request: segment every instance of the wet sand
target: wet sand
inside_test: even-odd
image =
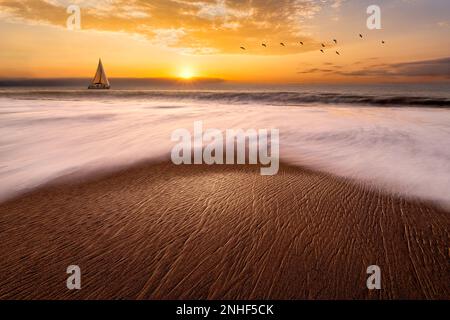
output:
[[[449,238],[450,213],[431,204],[383,193],[342,178],[282,164],[277,176],[260,176],[258,166],[179,166],[164,163],[153,165],[141,165],[92,180],[61,181],[0,205],[0,299],[414,299],[450,299]],[[367,267],[373,264],[380,266],[382,274],[382,290],[369,291],[366,287]],[[66,267],[73,264],[81,266],[81,290],[70,291],[66,287]]]

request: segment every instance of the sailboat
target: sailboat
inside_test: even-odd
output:
[[[99,62],[97,70],[95,75],[91,83],[88,88],[89,89],[110,89],[110,84],[104,70],[101,59],[99,59]]]

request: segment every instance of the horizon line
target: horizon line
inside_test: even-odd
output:
[[[258,82],[233,80],[213,77],[194,77],[187,79],[179,77],[109,77],[110,80],[123,82],[127,81],[131,82],[135,81],[140,83],[149,82],[156,85],[179,84],[219,84],[254,85],[340,85],[388,85],[411,84],[442,84],[446,85],[450,84],[450,80],[436,79],[432,79],[424,81],[366,81],[325,81],[321,82],[317,81],[301,82]],[[89,82],[93,77],[44,77],[40,78],[28,77],[0,77],[0,87],[12,87],[16,86],[31,87],[34,85],[49,86],[54,87],[68,85],[83,85],[85,81]],[[67,83],[57,83],[63,81]]]

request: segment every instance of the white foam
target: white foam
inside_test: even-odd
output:
[[[208,101],[135,100],[79,101],[19,100],[0,98],[0,199],[3,200],[63,175],[80,172],[87,168],[102,168],[133,163],[140,160],[166,157],[174,143],[170,141],[171,132],[178,128],[192,129],[194,120],[203,120],[205,128],[280,129],[280,155],[282,160],[371,183],[387,190],[438,202],[445,205],[450,205],[450,147],[450,109],[393,108],[379,107],[317,105],[291,106],[278,106],[251,104],[224,104]]]

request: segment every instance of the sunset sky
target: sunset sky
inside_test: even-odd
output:
[[[270,0],[95,0],[0,0],[0,78],[18,77],[35,78],[60,77],[92,77],[100,56],[109,77],[193,77],[216,78],[241,82],[297,83],[304,82],[392,82],[450,81],[450,0]],[[381,7],[382,30],[370,30],[366,27],[367,7],[375,3]],[[67,7],[71,4],[78,4],[81,10],[81,30],[67,30]],[[326,45],[325,53],[320,52],[322,42]],[[260,43],[268,44],[265,49]],[[339,40],[336,46],[332,40]]]

